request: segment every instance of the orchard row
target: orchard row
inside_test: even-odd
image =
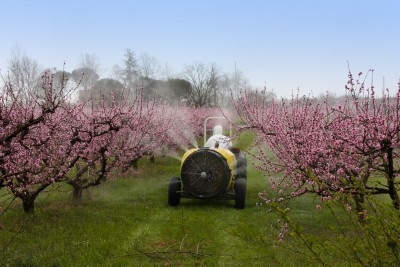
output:
[[[42,78],[42,86],[41,91],[23,98],[16,95],[12,83],[7,83],[0,97],[0,191],[7,190],[22,201],[25,212],[34,212],[34,199],[49,186],[58,182],[65,182],[72,186],[74,198],[79,199],[84,189],[100,184],[106,180],[109,173],[115,169],[125,170],[142,157],[169,153],[188,146],[202,134],[204,119],[219,111],[214,109],[198,109],[187,107],[169,106],[153,101],[145,101],[140,91],[128,101],[106,101],[79,103],[70,103],[68,99],[70,92],[53,88],[53,75],[45,74]]]
[[[399,160],[400,138],[400,83],[395,93],[391,95],[387,89],[378,98],[372,80],[370,86],[365,84],[367,76],[373,74],[372,69],[366,76],[360,73],[355,78],[350,72],[346,86],[347,94],[341,101],[333,104],[328,101],[318,102],[308,98],[296,96],[289,101],[280,101],[276,99],[265,100],[264,93],[247,93],[235,101],[235,107],[247,127],[243,129],[251,129],[257,132],[257,168],[268,176],[275,193],[267,192],[260,193],[261,198],[265,203],[279,202],[307,194],[315,194],[321,197],[321,201],[334,201],[350,196],[355,202],[348,201],[348,210],[353,208],[351,203],[355,203],[355,208],[362,219],[366,213],[365,196],[384,194],[390,196],[394,208],[399,210],[400,202],[398,192],[400,180],[399,175],[400,169]]]

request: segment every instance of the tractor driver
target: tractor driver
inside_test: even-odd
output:
[[[232,143],[229,138],[222,134],[223,130],[222,126],[220,125],[216,125],[213,129],[213,134],[207,141],[204,146],[204,147],[215,148],[223,148],[227,149],[231,147],[232,147]]]

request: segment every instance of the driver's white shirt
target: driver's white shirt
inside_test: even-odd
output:
[[[233,145],[232,144],[230,140],[225,136],[221,134],[215,134],[208,139],[204,146],[205,147],[214,148],[217,141],[218,143],[219,141],[219,147],[222,148],[228,148]]]

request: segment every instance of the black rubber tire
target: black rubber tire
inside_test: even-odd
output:
[[[168,194],[168,204],[172,206],[177,206],[180,202],[181,181],[179,177],[173,176],[170,181],[169,185]]]
[[[240,178],[248,179],[247,178],[247,160],[246,156],[243,152],[243,151],[238,152],[240,153],[235,154],[237,162],[237,171],[236,175],[237,179]]]
[[[247,180],[244,178],[239,178],[234,181],[235,198],[235,208],[239,209],[243,209],[245,208],[246,198],[247,184]]]

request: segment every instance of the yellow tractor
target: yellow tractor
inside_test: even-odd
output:
[[[194,148],[187,151],[183,156],[181,160],[181,164],[180,177],[176,176],[172,177],[169,184],[168,197],[168,203],[172,206],[177,206],[182,198],[210,199],[211,198],[229,200],[235,200],[235,207],[242,210],[245,206],[247,183],[247,160],[245,154],[238,148],[233,147],[230,142],[230,138],[224,137],[221,132],[215,132],[215,130],[221,129],[214,126],[214,134],[206,143],[206,124],[209,119],[215,119],[221,117],[210,117],[206,119],[204,126],[204,144],[208,146],[200,148]]]

